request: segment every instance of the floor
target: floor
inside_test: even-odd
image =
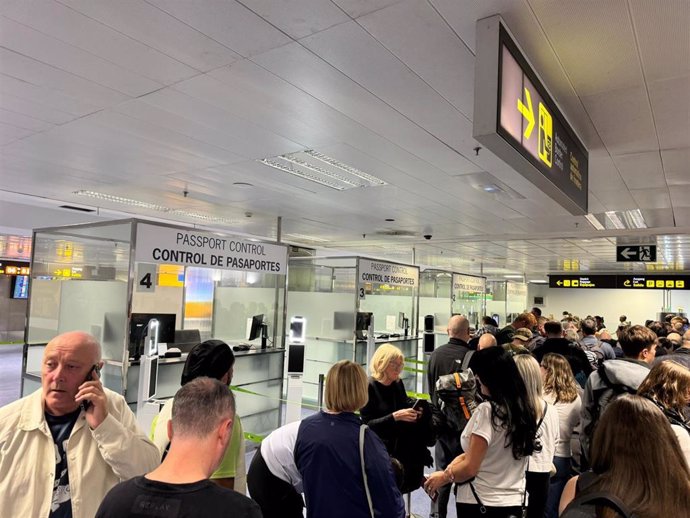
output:
[[[13,401],[17,400],[20,395],[22,345],[0,345],[0,406],[3,406]],[[427,517],[429,513],[429,508],[430,502],[429,498],[423,490],[420,489],[412,493],[411,499],[412,515],[416,517]],[[451,504],[448,511],[448,518],[456,518],[455,506]],[[247,466],[249,466],[254,453],[254,451],[247,452]]]
[[[0,345],[0,406],[3,406],[15,400],[19,399],[21,390],[21,372],[22,350],[22,345]]]

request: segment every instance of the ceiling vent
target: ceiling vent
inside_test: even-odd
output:
[[[417,237],[418,235],[415,231],[402,230],[384,229],[382,230],[376,230],[375,233],[376,236],[399,237]]]
[[[95,209],[83,207],[74,206],[70,205],[60,205],[59,208],[75,211],[90,213],[95,212]]]
[[[469,174],[455,177],[467,183],[473,188],[486,194],[490,195],[496,199],[505,201],[510,200],[520,200],[526,197],[510,187],[488,172],[481,172],[479,173]]]

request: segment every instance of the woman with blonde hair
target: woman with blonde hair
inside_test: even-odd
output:
[[[327,409],[304,419],[300,423],[294,449],[295,464],[302,478],[307,511],[307,516],[338,518],[370,518],[374,515],[383,518],[402,518],[404,514],[404,505],[401,494],[396,485],[390,459],[383,444],[377,435],[365,429],[362,437],[361,420],[354,412],[367,403],[367,375],[361,366],[349,360],[342,360],[333,365],[327,373],[325,388],[325,402]]]
[[[527,396],[538,413],[538,418],[537,440],[541,446],[541,450],[535,452],[530,456],[527,468],[526,481],[526,489],[529,496],[527,518],[544,518],[549,486],[549,478],[557,442],[559,438],[559,420],[557,410],[545,401],[543,395],[543,384],[539,364],[533,356],[527,354],[514,356],[515,363],[527,390]]]
[[[570,477],[572,468],[572,457],[571,440],[573,432],[580,420],[581,400],[579,393],[581,389],[574,377],[568,360],[560,354],[549,353],[543,356],[541,363],[541,372],[544,384],[544,399],[557,410],[559,421],[559,438],[556,444],[556,449],[553,462],[557,472],[550,479],[546,509],[546,518],[558,518],[558,506],[563,488]]]
[[[561,515],[575,497],[581,505],[588,499],[603,494],[615,497],[626,507],[628,512],[642,518],[665,518],[686,517],[690,508],[690,470],[667,419],[654,403],[643,397],[625,394],[613,401],[603,413],[594,435],[592,446],[592,471],[573,478],[566,484],[560,503]],[[598,498],[599,518],[613,518],[618,516],[613,509],[603,505]]]
[[[431,410],[426,401],[420,401],[414,409],[415,401],[407,396],[406,390],[400,376],[404,366],[404,357],[402,351],[391,344],[386,343],[378,347],[372,356],[370,368],[371,376],[368,383],[368,403],[359,411],[362,419],[383,441],[390,455],[400,461],[404,468],[402,488],[403,493],[413,491],[421,485],[424,466],[430,466],[434,463],[427,446],[434,443],[431,431]]]
[[[655,403],[668,419],[675,434],[689,466],[690,466],[690,423],[685,419],[684,412],[690,402],[690,370],[672,361],[661,361],[653,367],[638,389],[638,395],[645,397]]]

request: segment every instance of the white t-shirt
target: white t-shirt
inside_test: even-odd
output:
[[[540,452],[535,452],[530,458],[528,467],[528,471],[535,473],[546,473],[550,472],[557,443],[559,439],[559,416],[556,408],[552,405],[548,404],[544,418],[537,432],[537,438],[541,444],[542,448]]]
[[[568,403],[562,402],[554,403],[555,395],[551,393],[545,394],[544,399],[557,410],[559,419],[559,438],[556,447],[555,457],[572,457],[571,441],[573,430],[579,425],[581,408],[582,403],[579,394],[573,402]]]
[[[296,466],[294,458],[294,450],[300,422],[296,421],[285,425],[275,430],[266,437],[261,443],[261,454],[267,466],[273,475],[286,482],[292,485],[299,493],[303,492],[301,476]]]
[[[690,466],[690,435],[687,430],[680,426],[671,424],[671,427],[676,435],[678,439],[681,449],[684,453],[687,464]]]
[[[511,447],[505,447],[506,435],[506,430],[493,427],[491,416],[491,406],[489,402],[484,402],[479,405],[467,424],[461,435],[461,443],[463,450],[468,451],[471,435],[476,435],[485,439],[489,445],[473,484],[483,504],[487,506],[505,507],[522,505],[525,488],[525,472],[527,464],[527,457],[517,460],[513,457]],[[458,503],[477,503],[468,484],[458,485],[456,499]]]

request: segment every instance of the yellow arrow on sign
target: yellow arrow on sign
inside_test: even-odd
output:
[[[531,96],[529,91],[525,86],[524,90],[525,98],[527,102],[527,106],[524,105],[521,99],[517,99],[517,107],[519,112],[524,116],[528,123],[527,127],[525,128],[524,135],[525,139],[529,139],[535,124],[535,118],[532,105]]]

